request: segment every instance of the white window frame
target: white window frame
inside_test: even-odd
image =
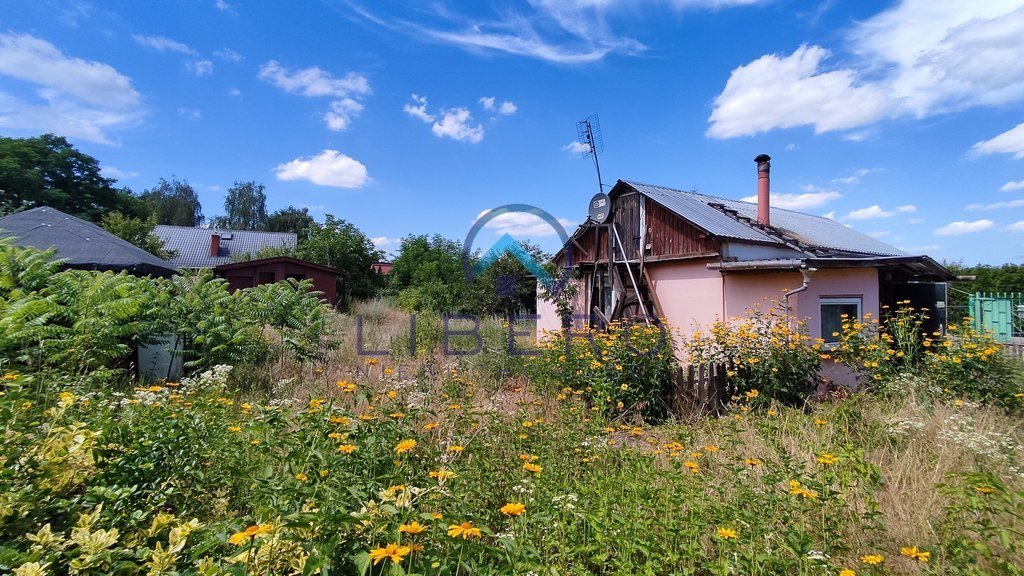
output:
[[[819,329],[821,333],[821,337],[825,342],[825,346],[833,349],[838,346],[838,341],[834,341],[831,332],[826,332],[823,324],[824,318],[823,307],[827,305],[855,305],[857,310],[856,316],[851,320],[859,320],[863,315],[863,296],[828,296],[819,298]]]

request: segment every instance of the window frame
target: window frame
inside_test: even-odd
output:
[[[823,309],[825,305],[841,306],[856,305],[857,312],[854,319],[859,321],[863,314],[863,295],[857,296],[820,296],[818,305],[819,307],[819,328],[822,340],[824,340],[824,346],[829,349],[834,349],[838,347],[839,341],[830,339],[836,338],[826,331],[824,325],[825,315]],[[839,332],[842,333],[841,326]]]

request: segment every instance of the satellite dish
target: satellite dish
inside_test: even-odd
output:
[[[608,221],[611,211],[611,204],[609,196],[604,193],[598,193],[591,198],[588,211],[589,219],[598,224],[602,224]]]

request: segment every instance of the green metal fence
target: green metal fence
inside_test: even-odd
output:
[[[968,313],[972,320],[975,329],[992,332],[1000,342],[1009,343],[1015,338],[1024,338],[1024,293],[987,293],[977,292],[968,298]]]

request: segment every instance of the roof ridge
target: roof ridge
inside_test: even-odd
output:
[[[651,184],[633,180],[624,180],[624,182],[631,184],[637,184],[649,187],[658,188],[692,196],[698,196],[715,200],[722,200],[730,202],[736,202],[753,206],[757,206],[757,203],[739,199],[726,198],[721,196],[717,196],[700,192],[684,190],[655,184]],[[833,221],[835,220],[820,215],[774,206],[769,206],[772,211],[780,211]]]

